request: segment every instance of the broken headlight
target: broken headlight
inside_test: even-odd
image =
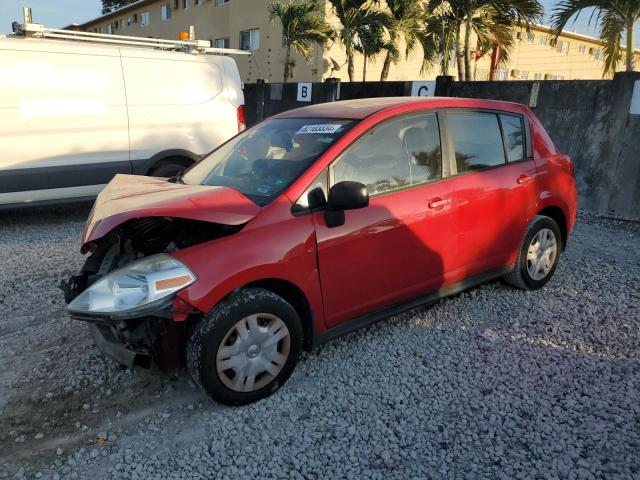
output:
[[[111,272],[94,283],[72,301],[68,306],[68,310],[73,313],[117,314],[159,303],[179,290],[193,283],[196,279],[195,275],[181,262],[166,254],[157,254],[129,264],[122,268]]]

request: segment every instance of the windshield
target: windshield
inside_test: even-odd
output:
[[[238,135],[223,145],[197,164],[184,175],[183,181],[188,184],[229,187],[238,190],[260,206],[268,204],[307,169],[333,143],[352,127],[356,121],[341,119],[285,118],[268,120]]]

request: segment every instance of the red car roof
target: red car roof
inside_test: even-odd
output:
[[[420,103],[427,108],[433,103],[435,108],[441,108],[446,106],[457,107],[493,108],[499,110],[513,111],[516,104],[521,110],[521,105],[508,102],[493,100],[446,97],[379,97],[377,98],[367,98],[324,103],[312,105],[283,112],[274,116],[274,118],[330,118],[363,119],[377,112],[408,104]]]

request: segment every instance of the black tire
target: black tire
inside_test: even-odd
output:
[[[177,159],[169,159],[162,161],[162,163],[154,167],[149,171],[148,175],[155,177],[172,177],[177,175],[183,172],[187,167]]]
[[[557,267],[562,249],[562,239],[560,230],[556,222],[549,217],[538,215],[530,223],[519,248],[518,256],[514,268],[509,274],[505,275],[504,280],[511,285],[517,288],[525,290],[534,290],[543,287],[552,277]],[[556,251],[552,265],[550,269],[542,279],[536,279],[532,277],[527,266],[527,255],[529,247],[536,235],[543,229],[548,229],[552,231],[555,237],[556,245]]]
[[[295,368],[302,348],[303,334],[300,320],[294,308],[285,300],[271,291],[260,288],[245,288],[235,292],[219,304],[197,324],[187,344],[187,366],[192,377],[206,392],[214,400],[227,405],[244,405],[264,398],[274,393],[285,383]],[[289,332],[289,346],[288,357],[278,374],[265,385],[257,390],[246,392],[235,391],[224,384],[216,367],[216,357],[221,344],[230,330],[243,319],[257,313],[269,314],[279,318],[286,326]]]

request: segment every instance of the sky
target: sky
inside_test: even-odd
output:
[[[15,20],[22,21],[22,6],[28,6],[32,8],[33,18],[35,22],[44,24],[52,28],[60,28],[75,22],[80,23],[99,17],[101,9],[101,0],[0,0],[0,33],[9,33],[11,29],[11,22]],[[595,25],[588,26],[589,13],[582,13],[574,25],[568,23],[567,30],[574,30],[578,33],[593,36],[598,35]],[[546,0],[541,0],[549,17],[557,2]],[[640,35],[636,35],[636,47],[640,48]]]

